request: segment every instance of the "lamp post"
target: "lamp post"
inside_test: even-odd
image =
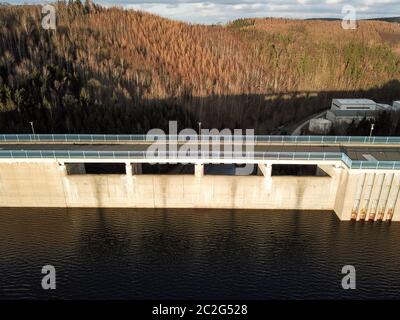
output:
[[[374,128],[375,124],[372,123],[371,126],[370,134],[369,137],[371,138]]]
[[[35,135],[34,127],[33,122],[32,120],[31,122],[28,123],[30,123],[33,135]]]

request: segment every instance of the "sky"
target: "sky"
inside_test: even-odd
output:
[[[387,17],[400,16],[400,0],[94,0],[95,3],[105,6],[119,6],[128,9],[132,9],[145,11],[178,20],[194,23],[202,23],[206,24],[223,23],[239,18],[260,17],[316,18],[341,18],[346,15],[342,11],[345,5],[349,5],[354,6],[357,19],[377,17]],[[45,1],[39,0],[13,0],[5,2],[14,4],[29,3],[42,3]]]

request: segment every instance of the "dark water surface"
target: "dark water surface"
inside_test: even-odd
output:
[[[19,209],[0,208],[0,298],[97,298],[162,299],[166,298],[189,299],[261,299],[364,298],[400,298],[400,223],[362,223],[340,222],[332,212],[310,212],[227,210],[203,210],[97,209]],[[55,265],[57,273],[57,290],[45,291],[41,289],[41,267],[47,264]],[[341,286],[341,270],[344,265],[354,265],[357,271],[357,289],[344,291]]]

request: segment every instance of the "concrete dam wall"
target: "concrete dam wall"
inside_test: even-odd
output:
[[[30,160],[9,160],[0,161],[0,206],[5,207],[114,207],[159,208],[219,208],[248,209],[333,210],[341,220],[400,220],[400,205],[397,200],[400,187],[399,175],[395,171],[369,170],[365,172],[332,165],[319,165],[320,169],[327,173],[327,176],[300,177],[294,176],[271,176],[271,164],[259,163],[263,176],[230,176],[204,175],[202,165],[196,165],[195,175],[178,175],[140,174],[140,167],[133,163],[126,163],[126,174],[84,174],[77,164],[68,169],[65,164],[52,159]]]

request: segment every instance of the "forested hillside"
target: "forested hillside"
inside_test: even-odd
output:
[[[400,17],[387,17],[383,18],[376,18],[372,20],[383,21],[395,23],[400,23]]]
[[[309,21],[274,19],[241,19],[224,26],[191,25],[144,13],[113,8],[107,9],[75,2],[57,4],[57,30],[45,30],[41,28],[41,6],[0,6],[0,132],[30,132],[29,121],[34,121],[37,133],[70,133],[74,132],[109,133],[144,133],[151,127],[166,128],[168,120],[178,120],[181,126],[197,128],[197,121],[201,121],[204,127],[256,128],[258,133],[269,133],[281,125],[293,123],[319,110],[329,108],[331,97],[362,97],[375,99],[380,102],[390,102],[400,97],[400,24],[375,21],[361,21],[357,30],[343,30],[339,21]]]

